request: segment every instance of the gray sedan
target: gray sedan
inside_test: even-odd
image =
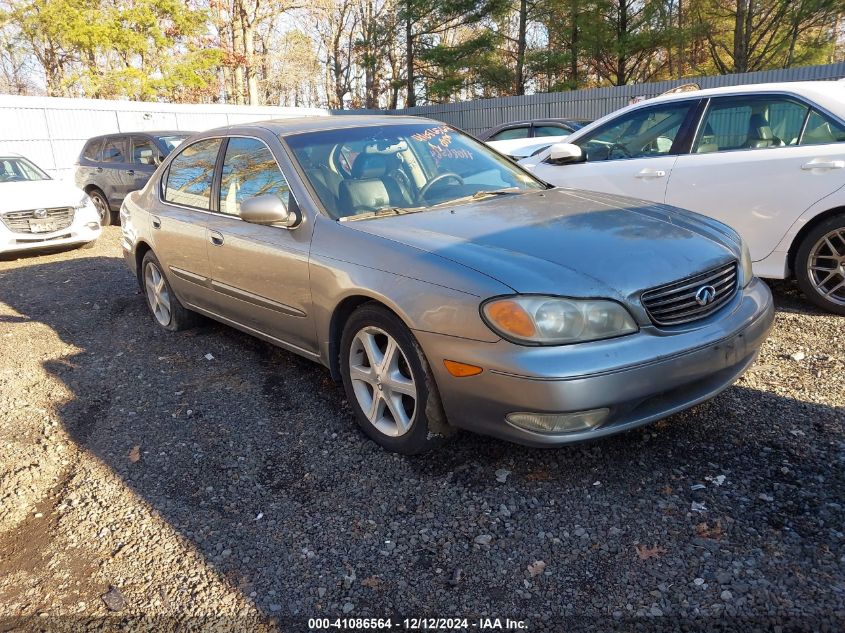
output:
[[[325,365],[344,387],[362,430],[384,448],[408,454],[427,450],[461,428],[533,446],[556,446],[624,431],[695,405],[729,387],[753,362],[773,320],[770,290],[753,276],[747,250],[733,229],[698,214],[644,201],[549,186],[471,138],[446,125],[418,118],[345,116],[267,122],[213,130],[190,138],[160,166],[145,188],[128,196],[121,210],[125,259],[137,277],[156,323],[171,332],[190,326],[198,315],[208,316]]]

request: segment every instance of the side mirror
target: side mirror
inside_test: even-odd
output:
[[[570,143],[556,143],[551,146],[548,161],[557,164],[565,164],[581,162],[585,162],[585,157],[580,147]]]
[[[299,224],[300,218],[296,212],[289,210],[288,206],[276,194],[266,194],[250,198],[240,204],[240,216],[242,220],[250,223],[264,225],[280,225],[287,228],[293,228]]]
[[[160,165],[165,159],[165,155],[157,154],[153,157],[153,161],[156,166]]]

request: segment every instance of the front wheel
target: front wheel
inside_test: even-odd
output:
[[[361,306],[351,315],[343,331],[340,348],[340,367],[347,398],[363,431],[378,444],[391,451],[404,454],[418,454],[436,447],[453,432],[446,421],[438,391],[424,354],[410,331],[393,313],[374,303],[369,303]]]
[[[100,191],[95,189],[88,194],[98,213],[100,219],[100,223],[103,227],[112,225],[112,216],[109,204],[104,194]]]
[[[820,223],[805,236],[798,249],[795,264],[795,274],[799,287],[809,300],[825,310],[838,314],[845,315],[845,215],[836,215]]]

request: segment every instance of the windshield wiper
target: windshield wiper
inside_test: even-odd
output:
[[[482,198],[487,196],[491,196],[510,195],[518,193],[521,191],[518,187],[511,187],[507,188],[498,189],[490,190],[480,190],[472,194],[471,198],[476,199]]]
[[[424,207],[403,208],[401,207],[385,207],[364,213],[341,217],[339,221],[353,221],[364,220],[381,217],[386,217],[406,214],[418,212],[424,209]]]

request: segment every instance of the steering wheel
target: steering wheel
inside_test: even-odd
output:
[[[461,176],[453,172],[446,172],[436,176],[421,188],[417,196],[420,202],[425,201],[426,195],[435,184],[439,182],[450,178],[457,181],[462,186],[466,183]]]

